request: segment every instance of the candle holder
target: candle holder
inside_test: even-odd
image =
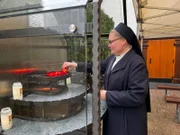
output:
[[[3,130],[8,130],[12,128],[12,112],[11,108],[7,107],[2,109],[1,110],[1,125]]]
[[[13,95],[13,99],[16,100],[22,100],[23,98],[23,87],[21,83],[20,82],[16,82],[14,83],[13,84],[12,89],[13,93],[12,91]]]

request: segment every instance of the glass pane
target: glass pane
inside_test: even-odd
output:
[[[76,27],[78,31],[75,32],[78,34],[83,34],[84,36],[85,30],[85,10],[82,6],[78,8],[74,8],[55,11],[42,13],[35,14],[15,17],[0,19],[0,30],[10,30],[8,31],[0,31],[1,33],[1,38],[19,37],[26,36],[30,36],[47,35],[52,34],[50,35],[63,34],[72,34],[69,30],[70,25],[72,24],[76,25]]]
[[[53,3],[52,0],[18,0],[1,0],[0,3],[0,17],[3,18],[8,16],[12,16],[23,15],[33,13],[43,12],[51,10],[67,8],[77,7],[81,6],[85,6],[87,4],[88,0],[53,0]]]
[[[20,10],[25,10],[29,9],[42,7],[42,1],[40,0],[30,0],[32,1],[26,0],[12,0],[14,1],[10,0],[1,0],[0,3],[0,13],[10,12]]]
[[[87,38],[85,33],[86,13],[85,7],[77,7],[73,8],[46,12],[36,14],[13,17],[9,17],[4,19],[0,19],[0,97],[0,108],[9,107],[12,109],[13,119],[13,128],[4,132],[4,134],[12,135],[20,133],[23,134],[62,134],[87,135],[87,123],[89,126],[92,122],[92,105],[91,107],[92,98],[91,94],[86,93],[88,87],[86,77],[87,76],[86,69],[86,63],[84,63],[84,67],[79,73],[74,69],[69,72],[67,69],[62,69],[63,63],[67,61],[83,62],[87,62],[86,49]],[[8,115],[8,120],[10,120],[11,116]],[[65,12],[69,16],[64,16]],[[4,125],[2,119],[2,125]]]

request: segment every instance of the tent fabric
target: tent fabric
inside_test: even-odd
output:
[[[139,28],[142,27],[143,33],[143,35],[145,39],[154,38],[161,38],[176,37],[180,37],[180,0],[133,0],[135,12],[137,20],[140,20],[140,22],[138,22]],[[138,3],[140,3],[140,6],[138,6]]]

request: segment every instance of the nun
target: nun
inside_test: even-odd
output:
[[[149,86],[148,73],[144,58],[143,57],[138,40],[131,28],[122,23],[120,23],[110,32],[109,37],[109,42],[108,46],[112,54],[105,60],[101,64],[101,73],[104,74],[104,89],[100,91],[100,99],[106,101],[107,105],[107,109],[103,118],[103,135],[147,135],[147,112],[150,112],[150,101]],[[74,68],[78,71],[84,71],[85,63],[75,63],[65,62],[62,67],[70,70]],[[92,73],[92,64],[88,62],[87,67],[87,71]]]

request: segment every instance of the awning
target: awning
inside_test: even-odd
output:
[[[180,0],[133,0],[136,16],[137,19],[140,32],[141,32],[145,39],[154,38],[163,38],[176,37],[180,37]]]

